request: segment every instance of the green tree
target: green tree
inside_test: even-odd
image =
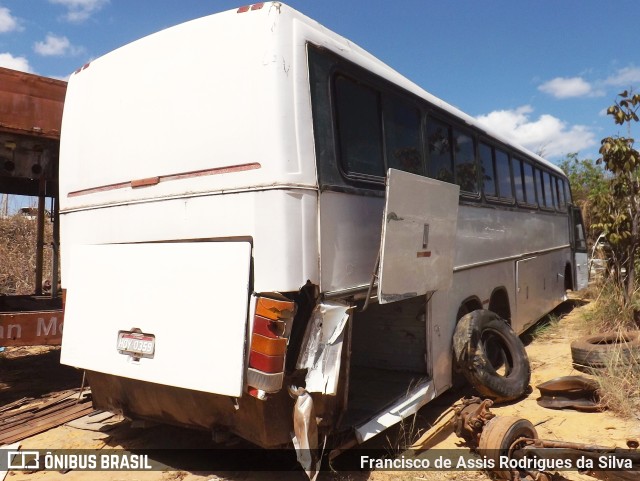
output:
[[[609,177],[602,166],[592,159],[579,159],[578,153],[570,153],[558,164],[567,175],[569,179],[571,187],[573,203],[581,209],[590,246],[600,234],[601,230],[594,230],[592,224],[600,221],[593,216],[594,205],[599,202],[602,197],[608,193],[609,187]]]
[[[632,123],[639,121],[637,112],[640,107],[640,95],[626,90],[618,95],[619,99],[607,109],[607,114],[612,116],[616,125],[627,125],[627,136],[615,136],[602,139],[600,151],[601,157],[597,162],[604,165],[605,169],[611,174],[608,192],[601,195],[595,206],[594,215],[599,221],[591,225],[604,232],[612,250],[612,261],[617,279],[623,288],[625,303],[629,304],[635,288],[636,260],[640,243],[640,152],[634,147],[635,141],[631,136]]]

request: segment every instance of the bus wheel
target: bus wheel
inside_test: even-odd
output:
[[[465,377],[482,396],[491,398],[498,402],[514,400],[522,396],[528,389],[530,378],[530,365],[524,346],[518,337],[505,320],[489,310],[476,310],[460,318],[453,339],[455,359]]]
[[[501,417],[497,416],[489,420],[483,429],[479,441],[478,451],[480,455],[485,456],[489,459],[494,461],[495,468],[490,470],[500,479],[512,479],[510,470],[499,470],[500,460],[501,457],[507,457],[511,459],[514,451],[523,447],[527,444],[527,440],[533,440],[538,439],[537,432],[531,422],[525,419],[510,417]]]

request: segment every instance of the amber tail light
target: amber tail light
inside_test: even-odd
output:
[[[249,357],[249,365],[247,375],[247,382],[250,394],[256,397],[265,398],[264,393],[274,393],[283,388],[285,357],[289,334],[296,308],[295,303],[284,298],[278,299],[266,297],[257,297]]]

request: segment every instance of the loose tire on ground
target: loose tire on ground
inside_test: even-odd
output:
[[[460,370],[476,390],[483,396],[491,398],[497,402],[510,401],[521,397],[528,389],[530,378],[530,365],[524,346],[518,337],[505,320],[489,310],[475,310],[461,318],[455,330],[453,342],[455,359]]]
[[[499,464],[500,456],[510,457],[513,448],[516,449],[520,447],[517,441],[521,439],[538,439],[537,432],[531,422],[525,419],[510,417],[493,417],[484,427],[481,434],[479,442],[479,453],[494,461],[496,468],[491,470],[499,479],[511,479],[510,471],[506,470],[499,470]]]
[[[577,339],[571,343],[571,349],[573,364],[576,369],[583,371],[588,371],[592,369],[600,369],[609,365],[622,364],[640,363],[640,331],[628,331],[624,332],[610,332],[587,336]]]

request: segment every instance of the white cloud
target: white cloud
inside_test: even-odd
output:
[[[5,33],[13,31],[17,31],[22,29],[17,19],[13,16],[8,8],[4,7],[0,7],[0,33]]]
[[[66,36],[59,36],[49,33],[43,42],[36,42],[34,45],[34,51],[40,55],[45,56],[51,56],[76,55],[82,52],[81,48],[73,46]]]
[[[483,124],[489,129],[535,152],[543,151],[545,156],[552,157],[561,156],[571,152],[578,152],[596,145],[594,133],[586,126],[580,125],[568,126],[567,123],[551,115],[543,114],[537,119],[531,119],[530,114],[534,111],[530,105],[525,105],[515,109],[494,111],[477,117],[477,120]]]
[[[4,53],[0,53],[0,67],[3,67],[15,70],[17,70],[29,73],[33,73],[28,61],[25,57],[15,57],[10,53],[6,52]]]
[[[102,9],[103,6],[107,4],[110,0],[49,0],[50,3],[60,5],[66,8],[67,12],[64,17],[67,21],[75,23],[80,23],[85,21],[91,17],[95,13]]]
[[[607,78],[604,82],[608,85],[623,87],[634,87],[638,88],[640,83],[640,67],[626,67],[621,69],[620,69],[613,75]]]
[[[558,98],[582,97],[587,96],[600,96],[605,94],[602,91],[594,89],[592,85],[581,77],[572,77],[568,78],[564,77],[557,77],[542,84],[537,89]]]

